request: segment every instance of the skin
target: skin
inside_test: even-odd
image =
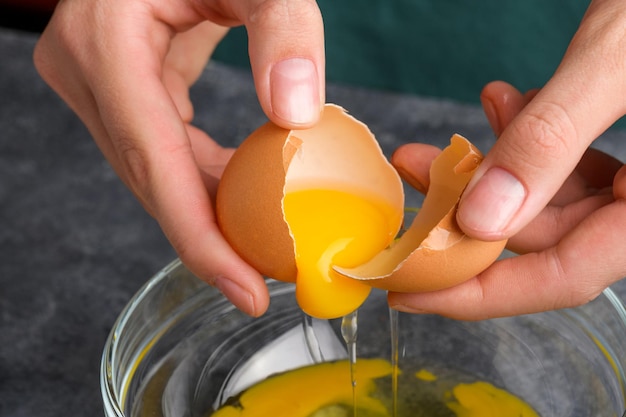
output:
[[[229,26],[245,25],[249,35],[249,55],[260,105],[271,120],[285,128],[309,127],[317,121],[324,99],[323,23],[314,0],[178,0],[173,8],[167,0],[62,0],[36,47],[33,60],[42,77],[82,119],[113,168],[150,214],[155,217],[182,260],[196,275],[220,289],[239,309],[255,317],[264,313],[270,301],[262,277],[236,255],[221,236],[214,217],[212,200],[219,177],[232,152],[192,125],[193,106],[189,99],[189,86],[195,81]],[[587,148],[609,126],[626,112],[623,50],[626,46],[626,3],[620,0],[593,0],[557,72],[541,90],[522,94],[509,85],[498,81],[486,86],[481,96],[487,117],[499,138],[460,201],[458,223],[469,236],[486,240],[510,238],[510,247],[524,255],[499,262],[466,283],[447,290],[424,294],[389,294],[390,306],[408,312],[431,312],[464,319],[476,319],[552,309],[585,303],[626,274],[625,244],[620,231],[626,229],[626,182],[621,162]],[[396,151],[392,161],[407,180],[424,192],[428,187],[427,167],[439,150],[421,144],[409,144]]]

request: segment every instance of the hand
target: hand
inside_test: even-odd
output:
[[[588,147],[600,134],[626,112],[623,96],[626,92],[624,50],[626,39],[623,30],[626,24],[626,4],[620,1],[602,0],[592,2],[559,68],[542,90],[523,95],[510,86],[499,82],[488,85],[481,95],[485,111],[498,139],[462,196],[457,217],[460,226],[470,236],[484,240],[510,239],[509,247],[522,255],[496,262],[484,272],[465,283],[446,290],[421,294],[389,294],[390,306],[404,311],[436,313],[462,319],[478,319],[535,312],[581,305],[596,297],[605,288],[626,275],[626,242],[622,233],[626,228],[626,171],[620,161]],[[438,151],[424,145],[410,145],[397,151],[393,161],[409,180],[424,188],[428,186],[427,162]],[[418,153],[425,149],[423,159]]]
[[[193,106],[189,98],[189,86],[197,79],[214,49],[230,26],[245,24],[248,31],[251,64],[260,105],[272,121],[286,128],[312,125],[317,121],[324,101],[324,68],[323,31],[320,13],[314,1],[298,0],[287,2],[268,0],[222,2],[218,0],[165,2],[158,0],[65,0],[60,3],[36,47],[34,61],[41,75],[80,117],[117,173],[151,215],[155,217],[181,259],[192,272],[221,290],[238,308],[256,317],[266,310],[270,299],[262,277],[235,254],[220,234],[214,218],[212,201],[217,181],[233,150],[221,147],[205,133],[192,125]]]

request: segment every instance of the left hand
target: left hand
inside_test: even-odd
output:
[[[250,63],[259,102],[270,120],[285,128],[312,126],[319,117],[324,99],[324,55],[323,25],[319,9],[313,0],[251,0],[247,1],[193,0],[62,0],[58,5],[34,51],[34,63],[43,78],[82,120],[112,167],[148,212],[156,219],[182,261],[195,275],[218,288],[239,309],[253,316],[263,315],[269,303],[269,295],[263,277],[233,250],[222,235],[213,212],[214,193],[223,169],[233,152],[220,144],[193,124],[194,109],[188,90],[201,74],[211,54],[230,26],[245,25],[249,38]]]

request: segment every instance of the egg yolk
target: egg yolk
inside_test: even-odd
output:
[[[287,192],[283,202],[283,209],[295,243],[297,273],[296,284],[296,298],[303,311],[316,318],[327,319],[341,317],[357,309],[369,295],[370,287],[360,282],[343,276],[331,269],[333,265],[348,268],[355,267],[369,260],[391,243],[396,233],[390,221],[399,215],[387,204],[372,198],[367,198],[339,190],[321,189],[307,189]]]
[[[364,409],[376,412],[376,416],[387,416],[385,405],[381,401],[371,396],[377,387],[373,380],[391,374],[391,364],[378,358],[359,362],[359,381],[354,390],[350,382],[350,366],[348,361],[331,362],[305,367],[275,375],[244,391],[236,400],[218,409],[211,417],[312,417],[321,407],[343,405],[340,411],[352,406],[354,399]],[[339,417],[346,414],[340,412]]]
[[[246,390],[237,397],[230,399],[209,417],[267,417],[344,417],[351,415],[350,411],[356,406],[358,416],[377,417],[396,417],[392,410],[392,404],[384,388],[387,384],[377,382],[383,378],[389,378],[393,372],[391,363],[381,359],[359,359],[356,365],[357,384],[353,386],[351,382],[350,366],[348,361],[328,362],[300,368],[271,376]],[[410,382],[412,390],[407,398],[402,398],[402,409],[398,410],[397,417],[424,415],[453,415],[457,417],[540,417],[531,406],[515,395],[484,381],[456,384],[443,390],[436,387],[437,376],[431,373],[425,381],[416,374],[416,380]]]
[[[455,401],[448,402],[447,405],[455,413],[457,417],[472,417],[476,416],[487,417],[500,417],[504,416],[527,417],[538,417],[537,413],[527,404],[512,394],[483,381],[466,384],[460,384],[454,387],[452,391]]]

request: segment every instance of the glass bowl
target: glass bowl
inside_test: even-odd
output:
[[[295,301],[294,285],[268,280],[271,297],[271,306],[264,316],[254,319],[238,311],[216,290],[197,279],[176,259],[152,278],[132,299],[119,316],[105,345],[101,367],[101,387],[106,417],[185,417],[206,416],[229,397],[272,374],[314,363],[347,358],[346,344],[341,336],[341,320],[318,320],[304,317]],[[474,322],[457,321],[433,315],[397,314],[399,365],[448,370],[496,385],[523,399],[543,417],[622,416],[625,410],[626,310],[612,290],[608,289],[597,299],[582,307],[523,316]],[[385,293],[375,290],[358,313],[357,365],[360,358],[390,358],[392,352],[390,340],[390,316]]]

